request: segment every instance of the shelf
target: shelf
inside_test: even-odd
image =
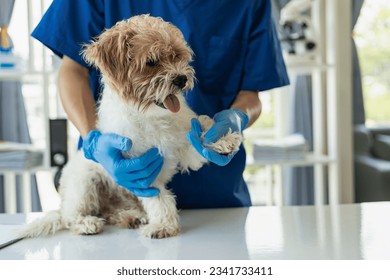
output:
[[[317,63],[315,62],[307,62],[309,63],[301,62],[295,62],[287,65],[287,68],[288,72],[301,74],[304,73],[312,73],[314,70],[325,71],[333,67],[330,65]]]
[[[54,167],[49,167],[42,165],[38,166],[37,166],[26,168],[0,168],[0,175],[7,173],[12,173],[16,175],[19,175],[27,172],[32,174],[37,172],[40,171],[54,171],[57,169]]]
[[[318,164],[324,165],[334,163],[335,159],[330,158],[329,156],[321,155],[315,155],[312,153],[307,153],[304,159],[272,159],[258,160],[254,160],[253,156],[248,154],[247,159],[247,165],[248,167],[253,166],[276,165],[291,166],[310,166]]]
[[[0,81],[11,81],[26,80],[40,78],[45,75],[49,76],[54,74],[56,72],[54,71],[45,71],[47,72],[41,71],[30,71],[22,69],[16,69],[10,70],[0,69]]]
[[[293,56],[289,55],[285,55],[284,58],[288,72],[297,73],[310,73],[315,70],[326,71],[333,67],[333,65],[331,65],[319,62],[318,55],[314,54],[310,54],[312,55]]]

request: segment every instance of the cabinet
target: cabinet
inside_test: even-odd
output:
[[[273,165],[278,167],[291,166],[314,166],[314,200],[316,205],[326,204],[353,203],[353,199],[352,120],[352,71],[351,48],[351,0],[340,1],[334,0],[312,0],[311,13],[317,40],[317,48],[313,56],[298,56],[293,59],[285,58],[290,77],[296,74],[310,74],[312,78],[312,98],[313,152],[307,154],[303,160],[284,160],[264,161],[254,160],[249,155],[248,166],[268,166]],[[290,106],[287,98],[288,94],[281,93],[276,97],[277,109],[277,128],[274,136],[279,137],[287,135],[288,112]],[[282,204],[281,185],[280,183],[275,200],[277,205]]]

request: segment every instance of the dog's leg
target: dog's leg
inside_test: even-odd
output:
[[[158,196],[149,198],[141,198],[142,203],[145,210],[148,216],[149,222],[147,225],[141,227],[141,230],[144,235],[148,237],[157,239],[170,237],[178,235],[180,232],[180,227],[178,211],[177,212],[175,198],[172,193],[164,187],[159,187],[160,193]]]
[[[100,197],[104,193],[109,192],[110,188],[113,183],[101,166],[84,158],[82,154],[79,153],[64,167],[60,182],[60,192],[62,200],[61,207],[61,216],[62,222],[66,228],[77,234],[96,234],[102,232],[105,221],[101,216],[101,208]]]
[[[142,225],[147,224],[148,221],[145,213],[141,212],[140,210],[135,208],[136,209],[127,209],[129,210],[121,209],[116,211],[106,217],[105,218],[108,224],[114,225],[119,227],[122,228],[137,229],[138,228]]]
[[[138,228],[142,225],[147,224],[147,217],[145,212],[140,202],[137,198],[122,187],[118,186],[114,197],[107,202],[100,202],[103,204],[107,204],[103,208],[108,209],[103,214],[103,216],[107,222],[109,224],[117,226],[121,228],[127,228],[134,229]]]
[[[238,151],[239,147],[243,140],[243,138],[241,134],[236,132],[232,132],[230,129],[229,132],[225,135],[220,138],[217,142],[213,143],[205,144],[205,146],[215,151],[220,154],[230,155],[232,153],[236,151]],[[198,118],[202,126],[202,129],[204,132],[202,136],[202,140],[207,131],[209,130],[214,123],[214,120],[209,117],[205,115],[202,115],[198,117]]]
[[[200,115],[199,114],[198,119],[202,127],[202,130],[205,132],[209,130],[215,122],[213,119],[206,115]]]
[[[97,234],[103,231],[104,223],[105,225],[105,221],[104,219],[89,215],[85,216],[80,215],[74,220],[69,225],[69,229],[74,233],[82,235],[88,235]]]

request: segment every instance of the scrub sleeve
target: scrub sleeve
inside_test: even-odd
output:
[[[61,58],[65,55],[90,70],[90,83],[92,92],[97,100],[100,86],[99,80],[101,76],[96,69],[86,64],[82,57],[81,52],[83,45],[90,42],[93,38],[100,34],[105,27],[104,22],[103,0],[95,0],[91,1],[81,0],[54,0],[35,29],[33,31],[31,35],[50,49]]]

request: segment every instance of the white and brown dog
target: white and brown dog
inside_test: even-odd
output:
[[[60,184],[61,208],[32,223],[22,232],[21,237],[33,237],[50,234],[62,229],[69,229],[78,234],[96,234],[102,231],[105,223],[126,228],[140,228],[144,235],[153,238],[163,238],[178,235],[180,231],[179,217],[174,195],[165,187],[175,173],[198,169],[207,162],[188,142],[186,135],[190,128],[191,119],[198,117],[202,125],[203,131],[207,131],[213,124],[213,120],[206,116],[198,116],[188,107],[182,94],[192,88],[194,83],[194,70],[189,64],[192,59],[192,52],[179,29],[161,19],[142,14],[120,22],[111,28],[106,30],[83,50],[84,60],[101,70],[104,89],[98,108],[98,129],[103,133],[115,133],[131,139],[133,144],[131,150],[125,153],[126,158],[138,157],[153,147],[157,147],[164,160],[164,164],[160,173],[152,185],[160,190],[159,196],[148,198],[137,198],[124,188],[117,185],[101,165],[85,158],[81,151],[71,159],[63,170]],[[229,133],[209,147],[220,153],[228,154],[237,150],[242,140],[242,135],[235,133]]]

